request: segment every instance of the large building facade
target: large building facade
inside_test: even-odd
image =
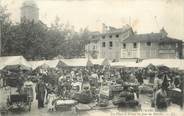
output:
[[[113,28],[111,28],[102,33],[98,33],[92,34],[90,41],[85,47],[86,57],[100,58],[106,58],[110,60],[119,61],[121,52],[121,42],[126,39],[131,35],[133,35],[133,31],[131,27],[128,25],[127,25],[122,28],[117,28],[119,29]]]
[[[160,33],[137,34],[134,34],[132,28],[129,26],[127,26],[121,29],[116,29],[110,30],[105,33],[101,33],[95,34],[92,37],[90,42],[85,46],[86,56],[87,57],[92,56],[90,57],[97,58],[106,58],[113,61],[128,61],[132,60],[135,61],[154,58],[167,59],[177,59],[182,58],[182,41],[177,39],[171,38],[167,36],[167,32],[163,29],[161,29]]]
[[[35,1],[33,0],[25,0],[22,5],[21,10],[21,22],[29,21],[30,22],[35,21],[33,22],[38,22],[39,20],[39,9]]]
[[[180,40],[168,37],[167,34],[160,32],[161,33],[157,33],[143,34],[135,35],[131,36],[122,42],[121,55],[121,59],[142,59],[140,60],[153,58],[168,59],[175,59],[182,58],[182,41]]]

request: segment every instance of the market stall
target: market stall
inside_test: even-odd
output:
[[[81,58],[77,59],[63,59],[59,60],[63,63],[63,67],[84,67],[93,66],[93,63],[88,59],[84,59]]]
[[[111,67],[117,68],[128,67],[133,68],[138,67],[142,67],[138,65],[140,64],[139,63],[133,62],[112,62],[110,63]]]
[[[26,110],[30,111],[31,109],[31,103],[33,98],[32,98],[28,95],[26,91],[22,91],[26,89],[24,89],[24,83],[26,79],[27,81],[28,75],[29,75],[31,71],[31,67],[29,67],[22,65],[6,65],[2,70],[2,75],[5,80],[5,86],[10,88],[8,89],[9,93],[7,100],[7,109],[13,111],[22,110]],[[14,90],[17,89],[16,91]]]
[[[90,59],[90,60],[93,64],[94,65],[98,65],[105,66],[110,65],[110,63],[108,59]]]
[[[12,65],[21,65],[31,68],[31,66],[27,60],[22,56],[6,56],[4,57],[0,57],[0,70],[2,70],[5,66]]]

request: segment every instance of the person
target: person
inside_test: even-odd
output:
[[[154,82],[154,89],[155,91],[161,88],[163,80],[161,75],[156,75]]]
[[[39,81],[36,85],[35,89],[36,93],[36,98],[38,101],[38,108],[43,108],[44,106],[45,93],[46,91],[45,92],[46,88],[44,82],[41,80],[39,80]]]
[[[78,73],[77,72],[76,77],[79,82],[83,82],[82,73],[80,73],[82,72]]]
[[[126,81],[133,84],[138,84],[138,81],[133,73],[131,73],[129,79]]]
[[[55,98],[57,98],[55,93],[53,89],[51,92],[51,93],[48,94],[48,106],[47,107],[49,111],[54,111],[55,109],[54,101],[57,99]]]
[[[71,78],[70,79],[76,78],[75,72],[73,70],[70,72],[70,75],[67,75]]]
[[[161,87],[157,92],[156,90],[155,97],[155,102],[156,108],[160,110],[161,109],[162,110],[166,110],[167,108],[167,90],[169,85],[168,84],[167,77],[165,76]]]
[[[136,91],[137,98],[139,98],[139,86],[138,88],[139,84],[138,81],[133,73],[131,73],[129,79],[127,80],[128,84],[129,85],[133,86],[135,93]]]
[[[48,96],[51,92],[53,88],[53,85],[51,83],[47,83],[45,84],[46,86],[46,99],[48,99]],[[46,103],[47,103],[47,102],[46,101]]]
[[[29,97],[31,102],[32,102],[34,97],[32,96],[34,96],[33,91],[33,82],[32,82],[30,77],[28,77],[28,78],[24,83],[23,88],[24,86],[24,91],[28,96]]]
[[[1,73],[0,76],[0,88],[4,87],[3,86],[3,78],[1,77]]]
[[[134,88],[130,86],[131,87],[125,86],[123,91],[121,92],[120,93],[118,97],[119,97],[119,100],[114,102],[119,106],[117,107],[128,107],[126,106],[131,107],[133,107],[131,108],[138,106],[139,103],[137,97],[136,93],[134,92]]]
[[[181,77],[177,76],[176,77],[174,80],[174,88],[180,88],[181,82],[180,83],[180,78]]]
[[[96,72],[92,72],[91,76],[90,77],[90,84],[96,87],[98,86],[98,78],[99,78]]]
[[[172,91],[172,95],[171,93],[169,97],[171,97],[171,102],[178,105],[182,108],[183,103],[182,100],[183,102],[182,97],[182,90],[180,84],[181,86],[181,84],[180,80],[181,82],[180,77],[176,76],[176,78],[174,80],[174,85],[172,89],[171,88]]]
[[[136,74],[138,75],[136,76],[138,81],[141,86],[144,82],[142,74],[142,71],[139,69]]]
[[[156,70],[155,72],[155,66],[151,65],[150,66],[147,73],[148,73],[149,77],[149,83],[153,84],[154,82]]]
[[[24,84],[22,74],[19,78],[18,76],[17,85],[17,92],[20,93],[21,93],[22,88]]]
[[[156,99],[156,93],[161,87],[163,82],[162,75],[156,75],[154,82],[153,91],[153,96],[152,100],[155,101]],[[151,102],[154,103],[151,105],[155,106],[155,102]]]

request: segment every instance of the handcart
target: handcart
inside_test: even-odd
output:
[[[31,103],[30,99],[27,94],[12,94],[14,95],[10,95],[7,100],[7,105],[9,110],[12,111],[20,111],[18,110],[30,111],[31,109]]]

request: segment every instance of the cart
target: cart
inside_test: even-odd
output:
[[[27,87],[24,87],[22,90],[15,93],[13,92],[12,91],[13,88],[16,89],[15,87],[10,87],[9,94],[7,100],[7,104],[8,110],[13,111],[22,111],[22,110],[26,111],[30,111],[31,109],[31,105],[33,98],[34,97],[29,94],[31,92],[28,92],[32,90],[31,89]],[[13,83],[14,81],[18,82],[16,81],[18,80],[9,78],[6,80],[8,85],[11,85],[8,83]],[[16,86],[16,84],[13,85]]]
[[[31,109],[31,102],[29,96],[26,94],[12,94],[14,95],[10,95],[7,100],[7,102],[8,110],[13,111],[22,111],[22,110],[26,111],[30,111]]]
[[[8,87],[10,87],[9,92],[9,94],[7,98],[7,109],[11,111],[20,111],[24,110],[29,111],[31,110],[31,103],[33,99],[33,95],[32,96],[29,94],[27,93],[31,93],[29,88],[23,87],[24,83],[25,75],[26,74],[32,70],[30,68],[23,65],[7,65],[7,66],[3,68],[2,73],[4,78],[5,78],[7,88]],[[33,89],[32,92],[33,93]],[[16,91],[13,91],[14,90]]]

